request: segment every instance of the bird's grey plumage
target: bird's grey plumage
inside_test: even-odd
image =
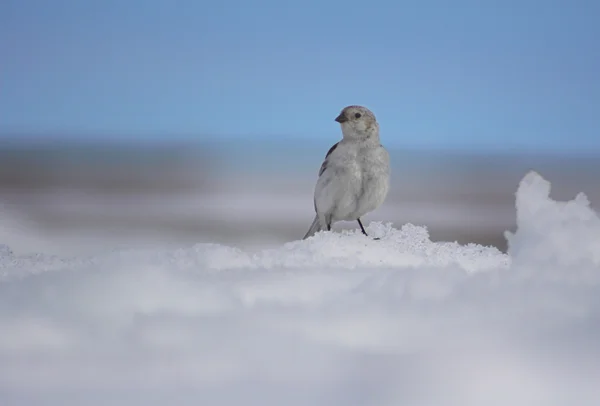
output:
[[[384,201],[389,190],[390,167],[388,151],[380,144],[379,126],[373,113],[364,106],[349,106],[344,108],[336,120],[341,126],[343,136],[342,140],[332,146],[326,155],[320,168],[314,194],[314,206],[316,215],[304,238],[305,239],[322,230],[330,230],[332,224],[338,221],[358,221],[362,231],[366,234],[360,221],[360,217],[378,208]]]

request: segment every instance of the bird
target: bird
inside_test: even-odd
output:
[[[308,238],[323,230],[330,231],[333,224],[339,221],[357,221],[363,234],[368,236],[361,221],[362,216],[377,209],[385,200],[390,188],[390,155],[380,141],[379,125],[373,112],[366,107],[357,105],[351,105],[343,108],[335,120],[341,126],[342,138],[329,149],[319,170],[318,177],[314,190],[314,203],[315,217],[303,239]]]

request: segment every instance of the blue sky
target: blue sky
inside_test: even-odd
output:
[[[136,137],[143,140],[161,136],[212,137],[274,137],[337,138],[340,129],[333,119],[344,105],[363,104],[373,109],[381,124],[382,136],[389,145],[431,148],[530,149],[581,150],[600,149],[600,1],[404,1],[316,1],[290,2],[265,0],[216,2],[143,0],[64,1],[6,0],[0,3],[0,131],[22,131],[49,136],[68,133],[83,137]]]

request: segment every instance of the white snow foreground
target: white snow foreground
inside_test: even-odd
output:
[[[388,225],[370,224],[368,232],[383,239],[376,242],[357,233],[321,233],[312,238],[254,254],[228,247],[206,244],[172,252],[116,252],[102,257],[65,259],[40,255],[15,257],[6,246],[0,252],[0,405],[370,405],[512,405],[600,405],[600,221],[583,194],[566,203],[549,199],[550,184],[533,171],[522,180],[516,198],[518,228],[514,234],[508,233],[509,255],[488,247],[430,242],[425,228],[407,225],[398,230]]]

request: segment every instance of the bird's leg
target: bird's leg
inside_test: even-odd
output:
[[[360,227],[362,231],[362,232],[365,236],[369,236],[368,235],[365,230],[361,221],[359,217],[357,220]]]
[[[365,230],[359,217],[357,220],[360,226],[362,232],[365,236],[369,236],[368,235]],[[375,237],[374,240],[378,240],[380,239],[379,237]]]

